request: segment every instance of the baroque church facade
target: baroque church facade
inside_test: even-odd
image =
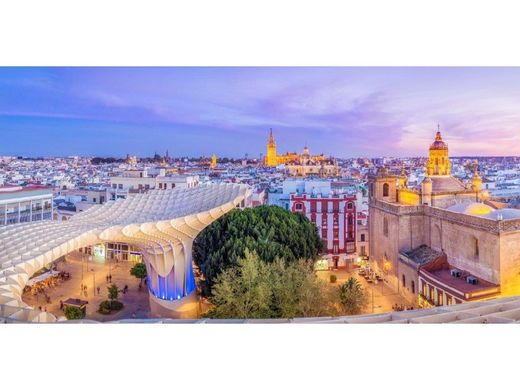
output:
[[[405,171],[395,174],[382,167],[369,180],[369,227],[371,260],[375,269],[385,275],[386,280],[413,304],[422,307],[448,305],[500,296],[520,295],[520,209],[495,209],[493,204],[486,201],[481,189],[482,181],[478,171],[474,172],[471,184],[466,185],[451,175],[451,165],[447,146],[438,130],[434,142],[430,145],[425,178],[417,188],[409,188]]]

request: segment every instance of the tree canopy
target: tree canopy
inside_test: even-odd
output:
[[[225,270],[217,277],[210,300],[214,307],[205,315],[212,318],[240,319],[263,318],[286,318],[336,315],[337,296],[336,290],[329,289],[324,281],[317,278],[311,263],[302,260],[290,263],[277,259],[270,263],[261,260],[257,254],[246,249],[244,258],[239,260],[238,264]]]
[[[85,316],[84,315],[83,311],[77,307],[73,306],[67,306],[64,311],[65,317],[69,320],[76,320],[81,319]]]
[[[360,314],[365,307],[367,306],[368,302],[368,297],[358,280],[351,276],[344,284],[339,287],[339,298],[344,310],[346,314],[351,315],[356,314]]]
[[[322,242],[314,224],[303,215],[299,213],[295,214],[276,206],[261,206],[254,208],[249,208],[242,210],[236,209],[217,220],[203,230],[195,240],[193,250],[194,260],[201,270],[205,278],[202,288],[205,295],[209,295],[212,287],[219,274],[231,266],[238,264],[239,260],[245,256],[246,249],[257,254],[260,260],[271,264],[277,257],[288,263],[302,259],[307,260],[314,260],[322,249]]]
[[[135,277],[142,280],[147,277],[147,271],[146,266],[145,264],[141,262],[142,263],[136,263],[130,270],[130,274]]]

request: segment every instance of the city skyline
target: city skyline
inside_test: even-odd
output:
[[[432,140],[439,123],[453,156],[491,156],[520,154],[520,114],[516,109],[520,104],[520,68],[194,68],[187,68],[0,68],[0,128],[3,138],[0,148],[0,155],[47,156],[123,156],[127,154],[149,156],[156,152],[163,155],[167,148],[171,156],[209,156],[214,153],[220,156],[257,158],[264,154],[269,128],[273,127],[280,152],[300,151],[306,143],[313,152],[339,157],[424,156],[423,144]]]

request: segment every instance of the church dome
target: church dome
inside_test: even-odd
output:
[[[446,143],[442,140],[442,137],[440,131],[437,131],[435,139],[435,141],[431,144],[430,149],[431,150],[441,150],[448,149],[448,147]]]
[[[463,203],[459,203],[452,206],[447,209],[449,211],[460,213],[468,215],[484,217],[488,217],[492,212],[497,211],[489,206],[483,203],[473,202],[465,202]]]

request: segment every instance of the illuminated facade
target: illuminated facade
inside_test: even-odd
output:
[[[277,148],[272,129],[270,129],[269,137],[268,139],[266,155],[263,163],[267,166],[273,167],[282,164],[299,164],[305,161],[311,161],[317,163],[327,160],[323,154],[319,155],[311,156],[309,151],[309,147],[305,146],[302,155],[294,152],[289,152],[284,155],[277,155]]]
[[[370,254],[375,268],[386,275],[389,280],[412,304],[424,306],[435,305],[441,306],[493,297],[520,294],[520,209],[495,209],[494,205],[485,201],[481,192],[481,178],[475,170],[472,182],[468,187],[452,176],[447,145],[438,131],[429,151],[429,157],[426,167],[426,176],[418,188],[408,188],[406,172],[394,174],[382,167],[369,180],[369,210]]]
[[[302,193],[304,194],[291,194],[290,199],[290,203],[291,211],[303,214],[316,225],[320,237],[323,243],[323,250],[327,255],[329,262],[329,267],[334,269],[345,268],[349,260],[352,261],[356,256],[356,196],[344,194],[338,195],[333,194],[327,195],[315,194],[317,195]]]
[[[102,205],[97,205],[64,221],[48,221],[0,227],[0,318],[33,322],[57,321],[50,313],[40,311],[23,303],[22,292],[30,277],[38,271],[70,252],[104,243],[126,243],[138,248],[147,267],[152,315],[164,317],[182,317],[187,314],[184,308],[196,299],[194,278],[192,266],[192,244],[198,233],[212,222],[236,207],[242,207],[250,195],[250,190],[247,186],[234,184],[214,184],[192,188],[169,190],[155,190],[118,201],[109,201]]]

